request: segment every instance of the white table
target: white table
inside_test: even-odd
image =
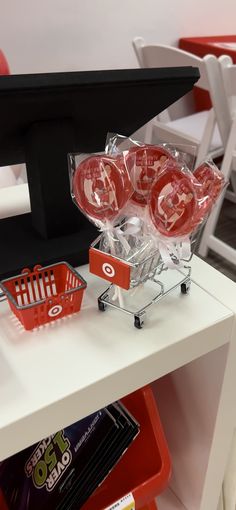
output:
[[[216,510],[221,485],[235,421],[234,401],[236,346],[235,316],[236,312],[236,288],[235,284],[194,256],[192,263],[194,283],[188,296],[180,295],[178,288],[158,304],[153,306],[142,330],[135,329],[131,317],[109,308],[105,313],[98,312],[96,298],[106,287],[106,282],[88,274],[87,266],[79,269],[89,283],[83,302],[83,309],[79,314],[55,322],[37,331],[27,332],[20,326],[10,311],[6,302],[0,304],[0,460],[5,458],[61,428],[65,427],[95,410],[154,380],[154,387],[173,462],[173,477],[168,491],[159,498],[159,510]]]

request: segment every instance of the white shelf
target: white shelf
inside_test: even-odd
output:
[[[74,422],[104,405],[221,346],[229,341],[234,316],[230,310],[197,284],[192,285],[190,295],[186,296],[180,295],[178,288],[159,303],[153,306],[143,329],[134,329],[132,317],[110,308],[104,313],[97,311],[97,297],[106,287],[106,282],[88,274],[87,267],[83,267],[80,272],[88,282],[88,288],[84,296],[83,309],[80,313],[32,332],[25,332],[10,311],[7,302],[0,305],[0,459],[3,459],[48,435]]]

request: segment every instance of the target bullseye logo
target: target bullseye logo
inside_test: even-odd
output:
[[[62,309],[62,306],[60,305],[56,305],[54,306],[48,311],[48,315],[51,317],[53,317],[57,316],[61,313]]]
[[[115,271],[114,267],[110,264],[106,262],[102,264],[102,270],[103,272],[106,276],[111,278],[115,276]]]

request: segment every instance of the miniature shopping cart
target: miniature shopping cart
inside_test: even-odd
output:
[[[0,282],[0,287],[3,291],[0,294],[0,300],[8,299],[9,305],[13,312],[20,321],[26,330],[31,330],[44,324],[66,316],[76,312],[80,310],[84,290],[86,287],[86,281],[78,274],[79,273],[66,262],[62,262],[43,267],[37,264],[31,272],[29,269],[24,269],[21,274],[5,279]]]
[[[98,297],[98,307],[100,311],[105,311],[108,306],[119,309],[128,314],[133,315],[134,319],[134,326],[139,329],[143,327],[146,310],[155,303],[159,301],[170,292],[179,286],[182,294],[188,294],[191,283],[191,267],[189,264],[197,241],[197,237],[191,240],[191,253],[187,259],[182,259],[181,267],[178,268],[178,264],[176,260],[176,269],[168,269],[160,254],[160,251],[157,249],[143,260],[135,263],[122,259],[109,253],[102,252],[99,248],[102,236],[99,236],[92,244],[89,251],[89,256],[90,272],[110,282],[110,286]]]

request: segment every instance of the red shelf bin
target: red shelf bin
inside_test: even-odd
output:
[[[5,499],[3,495],[1,488],[0,490],[0,510],[8,510],[8,508],[6,504]]]
[[[230,55],[234,63],[236,63],[236,49],[230,49],[230,47],[224,46],[224,43],[234,43],[236,46],[236,35],[223,35],[219,36],[199,37],[191,37],[181,38],[179,41],[179,48],[196,55],[202,58],[203,57],[208,54],[212,54],[218,57],[224,54]],[[194,95],[195,99],[196,109],[198,111],[206,110],[211,108],[211,103],[210,98],[208,92],[203,90],[198,87],[194,87]]]
[[[147,505],[140,510],[158,510],[157,506],[155,502],[156,501],[153,501]]]
[[[135,500],[136,510],[158,510],[154,501],[156,496],[162,492],[167,486],[171,472],[171,465],[169,452],[156,404],[151,387],[147,386],[123,398],[122,401],[129,411],[130,411],[140,424],[140,433],[133,443],[105,480],[89,499],[82,508],[84,510],[102,510],[121,498],[131,491]]]

